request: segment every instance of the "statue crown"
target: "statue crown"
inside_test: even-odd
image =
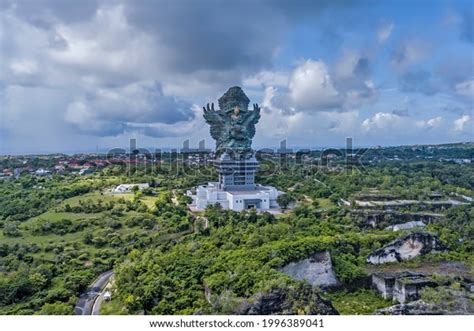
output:
[[[235,86],[228,89],[221,98],[218,99],[219,108],[226,112],[231,112],[236,106],[240,107],[241,112],[247,112],[250,100],[239,86]]]

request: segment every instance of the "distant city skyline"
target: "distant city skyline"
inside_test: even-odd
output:
[[[474,5],[469,1],[287,1],[283,0],[241,1],[223,4],[219,1],[132,1],[110,0],[58,1],[53,0],[21,1],[5,0],[0,3],[0,155],[66,152],[94,152],[97,146],[103,150],[128,147],[129,138],[136,138],[139,147],[180,148],[188,138],[190,148],[198,148],[198,141],[205,140],[206,148],[215,148],[202,115],[202,105],[213,102],[231,86],[240,85],[251,100],[262,107],[262,119],[258,125],[253,148],[276,147],[285,139],[289,148],[344,147],[346,137],[352,137],[354,146],[391,146],[474,141],[473,103],[474,99]]]

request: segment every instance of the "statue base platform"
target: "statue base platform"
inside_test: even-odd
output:
[[[190,190],[186,193],[194,200],[189,207],[198,211],[203,210],[209,205],[219,203],[223,209],[228,209],[236,211],[248,210],[254,208],[259,211],[280,210],[276,200],[279,194],[282,194],[277,189],[271,186],[265,186],[257,184],[251,189],[240,190],[234,189],[228,189],[224,190],[219,187],[219,182],[210,182],[206,185],[201,185],[196,188],[194,192]]]

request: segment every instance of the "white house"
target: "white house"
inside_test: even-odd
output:
[[[142,190],[149,187],[149,184],[147,183],[139,183],[135,184],[121,184],[116,187],[113,189],[113,193],[128,193],[132,192],[133,187],[138,187],[139,190]]]

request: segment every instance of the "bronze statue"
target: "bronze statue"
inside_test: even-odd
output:
[[[210,131],[212,138],[216,140],[216,152],[218,155],[226,151],[243,155],[250,153],[252,140],[255,134],[255,124],[260,120],[260,109],[257,104],[253,104],[253,110],[248,110],[249,100],[248,98],[240,87],[236,86],[231,88],[218,100],[220,109],[215,111],[213,102],[210,106],[203,107],[205,120],[210,126]]]

